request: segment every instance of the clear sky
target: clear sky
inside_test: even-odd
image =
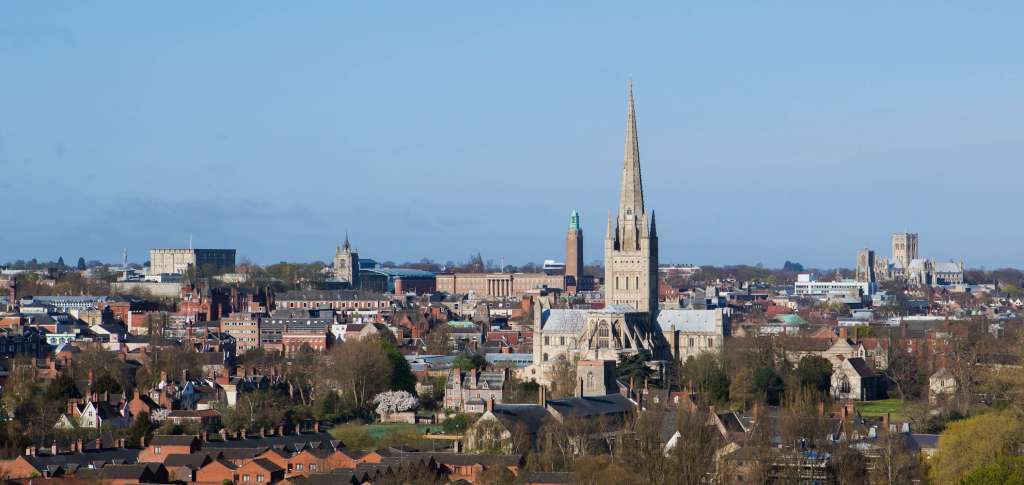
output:
[[[634,79],[647,205],[656,210],[663,262],[705,264],[760,263],[777,268],[786,258],[814,266],[853,266],[857,248],[868,246],[888,255],[889,233],[905,230],[920,232],[922,256],[963,259],[972,267],[1024,266],[1021,184],[1024,179],[1024,2],[704,2],[452,2],[137,2],[23,1],[0,5],[0,200],[7,221],[0,233],[0,262],[21,258],[119,260],[122,247],[139,263],[151,247],[185,246],[191,233],[197,247],[229,247],[257,262],[328,260],[347,230],[363,256],[383,260],[464,260],[471,252],[515,263],[563,258],[570,210],[581,210],[587,262],[600,258],[606,215],[615,207],[622,161],[627,79]]]

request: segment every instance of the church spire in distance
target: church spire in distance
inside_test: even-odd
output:
[[[643,193],[638,140],[637,132],[632,80],[628,82],[628,102],[625,141],[625,148],[619,211],[619,217],[626,216],[627,220],[631,216],[639,217],[645,213],[644,208]]]

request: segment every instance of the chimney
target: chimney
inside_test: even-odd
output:
[[[109,402],[109,391],[104,391],[103,395],[102,396],[102,401],[105,402]]]
[[[761,405],[759,402],[755,402],[753,406],[753,419],[755,423],[759,422],[760,415],[761,411]]]
[[[818,412],[818,416],[820,417],[824,417],[825,415],[825,405],[823,401],[819,401],[817,405]]]
[[[494,408],[495,400],[492,394],[485,403],[485,408],[487,412],[493,412]]]
[[[35,446],[28,446],[25,450],[25,455],[28,456],[34,456],[35,452]]]
[[[848,337],[848,331],[846,327],[840,327],[839,330],[839,338],[842,340],[846,340]]]
[[[222,427],[219,431],[220,436],[222,442],[226,442],[228,440],[227,437],[227,429]]]
[[[320,429],[320,424],[318,420],[315,420],[314,423],[314,432],[319,433]]]
[[[91,387],[93,383],[93,370],[90,369],[87,374],[87,384],[90,388]]]
[[[882,427],[884,432],[888,432],[889,431],[890,421],[890,413],[888,412],[883,415],[882,420]]]
[[[58,445],[55,439],[52,443],[51,448],[51,456],[55,456],[59,454]]]
[[[77,439],[75,442],[75,446],[76,452],[81,453],[85,452],[84,451],[84,443],[82,439]]]
[[[247,431],[243,426],[240,431],[241,435],[241,439],[247,439]]]
[[[146,441],[146,437],[144,433],[140,438],[140,445],[142,448],[146,448],[147,444]]]
[[[278,426],[277,435],[280,436],[284,436],[284,430],[285,428],[283,424]]]
[[[69,399],[68,402],[67,409],[67,413],[69,416],[69,418],[73,418],[75,414],[77,403],[74,399]]]
[[[95,444],[95,448],[96,450],[100,450],[103,449],[102,442],[101,438],[97,437],[94,442]]]
[[[848,418],[848,409],[846,405],[844,403],[841,408],[841,416],[844,421]]]

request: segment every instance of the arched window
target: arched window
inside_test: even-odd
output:
[[[598,334],[598,348],[604,349],[610,347],[610,342],[611,332],[610,327],[606,321],[601,321],[598,327],[597,336]]]
[[[843,376],[840,382],[840,386],[839,387],[840,393],[846,394],[851,392],[851,387],[850,382],[847,376]]]
[[[587,377],[587,388],[593,388],[594,386],[594,377],[593,372],[588,372]]]

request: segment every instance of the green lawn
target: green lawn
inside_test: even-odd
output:
[[[861,402],[856,404],[856,408],[861,415],[865,417],[878,417],[890,412],[891,419],[896,420],[904,420],[902,413],[903,409],[903,403],[898,399],[887,399],[885,400],[871,401]]]
[[[438,430],[442,427],[438,425],[410,424],[373,424],[347,423],[335,427],[329,431],[334,438],[343,441],[347,447],[369,451],[377,448],[400,443],[410,443],[420,440],[426,429]]]
[[[440,430],[442,425],[416,424],[406,424],[402,423],[382,424],[379,423],[366,425],[367,433],[372,437],[376,439],[382,438],[389,433],[407,433],[424,434],[427,429],[436,430]]]

